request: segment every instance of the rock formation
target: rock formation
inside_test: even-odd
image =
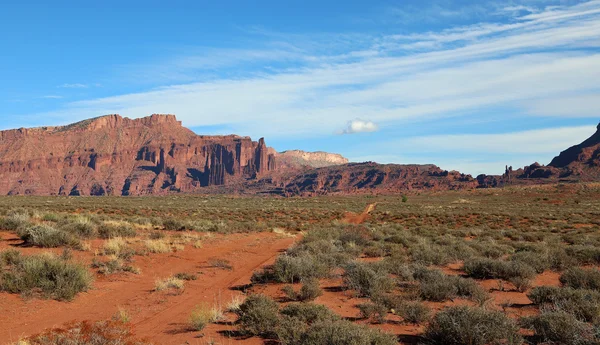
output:
[[[340,155],[323,152],[305,152],[296,150],[279,153],[268,147],[262,138],[256,142],[249,138],[235,135],[221,136],[197,135],[183,126],[173,115],[156,115],[134,120],[116,115],[108,115],[64,126],[0,131],[0,195],[142,195],[181,192],[271,194],[287,196],[304,195],[371,193],[399,193],[412,190],[447,190],[498,187],[507,185],[545,183],[561,181],[600,181],[600,124],[597,132],[585,141],[564,151],[547,166],[536,163],[517,170],[507,166],[502,176],[481,175],[476,178],[454,171],[446,171],[434,165],[404,165],[368,163],[350,163]]]
[[[263,138],[254,143],[249,137],[231,136],[200,136],[187,129],[172,115],[156,115],[134,120],[116,115],[109,115],[64,126],[0,131],[0,194],[73,195],[137,195],[192,191],[204,186],[223,185],[239,179],[255,179],[275,169],[275,151],[267,147]]]
[[[419,190],[445,190],[470,189],[478,187],[478,182],[470,176],[455,171],[449,172],[441,169],[434,165],[406,165],[388,164],[384,165],[371,162],[358,163],[314,169],[298,175],[294,177],[285,184],[283,193],[287,195],[310,195],[333,194],[380,193],[397,193],[402,191]]]

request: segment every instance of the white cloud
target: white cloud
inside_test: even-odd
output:
[[[563,127],[494,134],[467,134],[445,135],[427,136],[409,138],[392,143],[398,147],[416,147],[425,152],[442,152],[483,153],[488,155],[501,154],[536,154],[540,155],[547,154],[555,155],[571,146],[576,145],[591,136],[597,129],[593,126],[580,126],[576,127]]]
[[[56,95],[44,95],[46,96],[42,96],[41,98],[46,99],[62,99],[63,97],[64,96]]]
[[[88,88],[89,86],[90,85],[79,83],[66,83],[59,86],[61,88]]]
[[[352,134],[361,133],[374,132],[379,130],[378,125],[371,121],[367,121],[359,119],[354,119],[356,120],[349,121],[347,125],[344,129],[339,132],[342,134]]]

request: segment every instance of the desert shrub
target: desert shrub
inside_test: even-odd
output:
[[[104,222],[99,226],[97,231],[100,238],[107,239],[118,237],[135,237],[136,233],[135,229],[130,225],[126,223],[122,223]]]
[[[79,216],[81,217],[77,217],[73,220],[60,225],[60,230],[71,234],[80,238],[85,238],[89,239],[97,237],[97,229],[95,224],[88,218]]]
[[[304,281],[301,287],[297,298],[301,301],[312,301],[314,300],[323,294],[323,292],[319,285],[319,280],[315,278],[311,278]]]
[[[383,323],[386,317],[388,312],[388,308],[384,304],[376,303],[364,303],[357,306],[360,312],[360,317],[364,319],[369,319],[372,323],[376,323],[378,324]]]
[[[501,343],[510,344],[521,344],[521,338],[518,333],[518,328],[514,322],[501,312],[495,311],[490,311],[483,309],[464,306],[458,306],[456,307],[450,307],[436,314],[426,329],[425,336],[432,344],[449,345],[476,345],[497,344]]]
[[[368,297],[375,296],[390,291],[395,285],[393,280],[385,270],[381,269],[381,266],[356,262],[354,262],[346,266],[343,276],[343,280],[347,289],[354,290],[359,296]]]
[[[329,345],[346,345],[350,344],[373,345],[397,345],[397,339],[393,336],[382,332],[378,330],[372,329],[362,325],[358,325],[344,320],[345,321],[325,322],[312,325],[302,336],[299,343],[289,343],[289,345],[314,345],[318,344]]]
[[[275,331],[277,338],[281,344],[286,345],[290,345],[301,344],[304,335],[309,327],[306,323],[302,322],[300,319],[283,315],[280,319],[279,323]]]
[[[15,231],[26,227],[30,225],[30,216],[28,212],[9,212],[8,216],[4,218],[0,221],[0,228],[7,230],[11,230]]]
[[[75,238],[67,233],[44,224],[30,226],[22,230],[19,230],[19,235],[26,245],[37,246],[47,248],[51,248],[63,246],[77,246],[80,242]]]
[[[589,290],[553,287],[549,286],[540,286],[532,289],[527,296],[534,304],[540,305],[543,309],[558,311],[563,311],[573,315],[580,320],[588,322],[596,322],[600,320],[600,292]]]
[[[550,248],[548,255],[549,262],[550,268],[557,271],[561,271],[576,264],[576,260],[569,255],[564,248],[560,247]]]
[[[508,280],[508,281],[514,285],[517,291],[521,292],[525,292],[526,291],[531,287],[532,283],[531,279],[520,277],[513,277]]]
[[[118,320],[110,320],[108,321],[99,321],[97,322],[85,321],[78,323],[70,324],[64,328],[54,329],[46,331],[41,334],[30,337],[21,342],[22,344],[35,345],[102,345],[106,344],[119,345],[151,345],[149,342],[137,339],[134,336],[130,326]]]
[[[591,325],[584,322],[580,321],[574,316],[563,311],[557,311],[553,312],[546,312],[539,315],[520,320],[523,326],[534,331],[536,342],[541,343],[571,345],[576,345],[597,344],[600,340]]]
[[[570,268],[563,273],[560,278],[560,282],[565,286],[574,288],[575,289],[585,289],[600,290],[600,270],[596,269],[585,269],[574,267],[575,268]]]
[[[458,288],[456,287],[455,278],[444,275],[442,272],[434,271],[418,280],[420,281],[419,287],[420,291],[420,295],[423,299],[431,301],[439,301],[439,302],[451,299],[457,296]]]
[[[61,219],[60,215],[59,215],[55,213],[46,213],[41,217],[42,221],[51,222],[58,223]]]
[[[285,285],[281,290],[287,298],[288,300],[293,301],[297,301],[299,293],[296,291],[292,285]]]
[[[530,266],[521,262],[509,261],[504,261],[485,258],[476,258],[465,261],[463,268],[467,275],[473,278],[480,279],[501,279],[508,280],[515,277],[526,278],[530,279],[535,276],[536,273],[534,269]]]
[[[481,286],[479,286],[475,280],[468,278],[457,277],[453,277],[454,281],[454,285],[456,286],[457,290],[456,294],[460,297],[465,297],[473,299],[479,295],[486,292]]]
[[[546,254],[537,253],[529,251],[523,251],[515,253],[510,257],[511,261],[520,262],[530,266],[538,273],[542,273],[551,267],[551,262]]]
[[[337,321],[341,318],[326,307],[322,305],[311,303],[291,303],[284,307],[281,311],[282,315],[295,318],[307,324],[308,324]]]
[[[311,254],[305,253],[298,256],[282,255],[277,258],[272,268],[272,278],[278,282],[287,283],[293,283],[298,282],[304,279],[317,278],[325,278],[329,275],[333,266],[325,260],[322,260],[317,256]]]
[[[431,309],[425,304],[419,301],[406,301],[399,305],[397,309],[394,310],[396,314],[403,318],[405,322],[416,324],[420,324],[429,320],[432,314]]]
[[[438,245],[432,244],[419,244],[410,248],[409,252],[413,261],[418,264],[427,265],[425,266],[433,265],[437,265],[439,266],[444,265],[450,262],[450,259],[443,247]]]
[[[182,221],[172,218],[167,219],[163,220],[162,224],[165,230],[183,231],[186,230],[186,223]]]
[[[269,297],[262,295],[251,295],[246,299],[237,312],[239,318],[238,321],[242,331],[250,335],[257,335],[265,337],[273,336],[278,324],[279,315],[277,303]]]
[[[13,252],[2,252],[2,260],[7,266],[0,275],[0,290],[6,291],[12,293],[31,293],[34,291],[40,291],[43,297],[61,300],[72,300],[79,292],[86,291],[91,286],[92,280],[92,276],[84,266],[64,260],[50,253],[28,256],[22,256]]]
[[[575,245],[564,248],[567,255],[576,260],[578,264],[583,265],[592,264],[596,264],[600,263],[600,247],[593,246],[589,245]]]

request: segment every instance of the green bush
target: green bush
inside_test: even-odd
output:
[[[523,326],[534,331],[537,343],[572,345],[598,344],[600,340],[591,325],[584,322],[580,321],[574,316],[563,311],[558,311],[554,312],[548,312],[521,320]]]
[[[535,270],[530,266],[521,262],[515,261],[504,261],[486,258],[474,258],[469,260],[465,261],[463,269],[470,277],[478,279],[498,279],[509,280],[516,277],[529,279],[533,278],[536,274]]]
[[[262,295],[251,295],[246,299],[237,312],[239,318],[238,321],[241,327],[242,331],[250,335],[254,335],[266,337],[270,337],[274,335],[278,325],[279,315],[278,305],[272,298]]]
[[[432,314],[431,309],[425,304],[419,301],[408,301],[403,303],[395,310],[395,314],[396,314],[403,318],[405,322],[416,324],[420,324],[429,320]]]
[[[600,292],[592,290],[552,287],[550,286],[540,286],[532,289],[527,296],[532,302],[548,310],[563,311],[573,315],[579,320],[589,322],[596,322],[600,321]]]
[[[592,269],[585,269],[574,267],[575,268],[570,268],[563,273],[560,278],[560,282],[565,286],[570,287],[577,289],[583,289],[600,290],[600,270],[594,268]]]
[[[278,257],[272,268],[272,278],[278,282],[287,283],[295,283],[306,279],[317,278],[324,278],[329,276],[333,266],[325,260],[317,256],[308,253],[304,253],[298,256],[284,255]]]
[[[516,262],[520,262],[530,266],[538,273],[542,273],[547,269],[551,268],[551,262],[549,259],[548,255],[533,252],[529,251],[522,251],[516,253],[511,256],[510,260]]]
[[[0,221],[0,228],[7,230],[17,231],[18,230],[26,227],[30,225],[30,217],[28,213],[11,213]]]
[[[118,237],[134,237],[137,235],[135,229],[131,225],[127,224],[118,224],[102,223],[98,228],[98,236],[103,239],[108,239]]]
[[[31,293],[39,290],[44,297],[60,300],[72,300],[79,292],[86,291],[91,286],[92,280],[92,276],[84,266],[63,260],[50,253],[28,256],[21,256],[18,252],[12,251],[5,251],[0,253],[1,261],[8,267],[4,269],[0,276],[0,290],[6,291],[12,293]]]
[[[421,299],[422,298],[429,301],[435,301],[439,302],[449,300],[455,298],[457,295],[458,289],[456,285],[456,278],[448,276],[438,271],[434,271],[418,280],[421,282],[419,286]]]
[[[375,296],[390,291],[395,285],[393,280],[385,270],[381,269],[381,266],[365,263],[355,262],[346,266],[343,276],[343,280],[345,285],[348,289],[353,290],[360,296],[365,297]]]
[[[508,344],[520,344],[522,340],[518,333],[519,329],[514,322],[501,312],[495,311],[490,311],[483,309],[464,306],[458,306],[454,307],[450,307],[436,314],[428,326],[425,331],[425,336],[432,344],[447,345],[478,345],[497,344],[501,343]]]
[[[45,224],[40,224],[38,225],[33,225],[18,231],[19,235],[26,245],[37,246],[47,248],[51,248],[63,246],[77,246],[80,242],[70,234]]]
[[[295,318],[305,323],[310,325],[314,323],[331,322],[336,321],[341,318],[326,307],[322,305],[311,303],[290,303],[280,311],[282,315]]]
[[[319,284],[319,280],[315,278],[311,278],[304,281],[301,287],[297,298],[301,301],[312,301],[321,296],[323,292]]]
[[[326,322],[315,324],[311,327],[302,335],[300,343],[290,343],[287,345],[347,345],[351,344],[362,345],[397,345],[398,341],[395,337],[382,332],[378,330],[373,329],[347,321],[338,321],[334,322]]]
[[[86,218],[78,217],[74,221],[66,223],[61,225],[60,228],[63,232],[69,233],[80,238],[85,238],[87,239],[96,238],[98,234],[97,230],[96,225]]]
[[[376,303],[364,303],[357,306],[360,312],[360,318],[365,319],[371,320],[372,323],[380,324],[384,322],[388,312],[388,308],[384,304]]]
[[[186,230],[186,223],[176,219],[171,218],[163,220],[162,224],[165,230],[179,231],[183,231]]]
[[[587,245],[573,245],[565,248],[565,251],[568,256],[574,259],[581,265],[596,264],[600,263],[600,247],[593,246]]]

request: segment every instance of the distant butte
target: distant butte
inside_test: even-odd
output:
[[[307,195],[369,193],[398,193],[413,190],[439,190],[480,188],[562,181],[600,181],[600,124],[597,132],[585,141],[564,151],[547,166],[535,163],[527,167],[515,170],[507,166],[505,174],[500,176],[479,175],[475,178],[455,171],[446,171],[434,165],[404,165],[368,163],[349,163],[347,159],[339,154],[293,150],[279,153],[267,146],[263,138],[253,142],[249,137],[234,135],[218,136],[198,135],[183,126],[176,116],[155,114],[144,118],[131,119],[114,114],[86,120],[64,126],[29,128],[0,131],[0,195],[143,195],[177,193],[242,193],[246,194]]]

